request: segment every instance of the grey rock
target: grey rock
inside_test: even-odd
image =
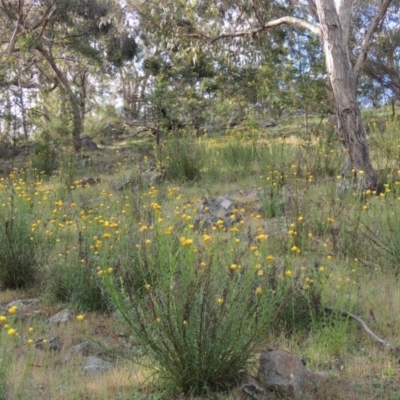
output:
[[[97,145],[88,135],[85,134],[81,135],[82,149],[86,151],[98,150],[98,147]]]
[[[112,364],[109,362],[102,359],[98,357],[90,356],[91,357],[87,357],[86,363],[84,367],[84,373],[91,375],[99,375],[108,371],[112,368]]]
[[[87,342],[81,342],[71,347],[70,350],[73,353],[79,354],[84,356],[88,356],[90,348],[89,343]]]
[[[269,120],[266,120],[259,122],[259,126],[262,128],[268,128],[277,126],[278,124],[277,122],[271,119],[267,119]]]
[[[54,326],[58,326],[59,325],[64,324],[72,320],[72,312],[68,309],[64,309],[56,314],[50,318],[49,319],[49,323]]]
[[[231,219],[234,207],[234,202],[228,198],[224,196],[219,196],[214,199],[210,199],[204,198],[202,204],[199,209],[199,215],[196,216],[194,222],[194,228],[197,230],[206,229],[208,230],[217,223],[218,220],[222,220],[224,223],[224,227],[229,227],[236,223],[240,222],[243,219],[241,215],[237,214],[235,215],[235,219]]]
[[[122,191],[133,187],[134,185],[134,181],[133,179],[129,177],[126,177],[116,182],[114,186],[115,190]]]
[[[303,360],[294,354],[283,350],[276,350],[261,351],[260,364],[257,379],[269,390],[275,391],[282,395],[291,398],[298,398],[302,396],[324,378],[322,374],[315,374],[307,369]]]
[[[5,306],[6,309],[15,306],[17,307],[18,311],[25,311],[34,305],[40,303],[40,299],[36,298],[30,298],[28,299],[21,299],[12,301]]]

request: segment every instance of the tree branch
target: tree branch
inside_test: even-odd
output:
[[[310,9],[310,13],[316,21],[319,21],[318,13],[317,11],[317,7],[314,1],[315,0],[308,0],[308,4]]]
[[[43,24],[48,22],[55,10],[54,8],[55,0],[47,7],[47,8],[42,17],[42,18],[30,29],[35,30]]]
[[[332,308],[333,307],[325,307],[325,310],[331,312],[341,314],[342,316],[349,317],[353,319],[358,322],[371,337],[377,342],[395,352],[400,353],[400,348],[396,346],[377,336],[360,317],[344,310]]]
[[[200,32],[195,33],[191,34],[185,34],[184,37],[196,37],[207,41],[211,44],[222,39],[254,35],[258,34],[262,32],[281,25],[288,24],[296,26],[307,29],[316,34],[320,36],[320,30],[319,26],[315,25],[304,20],[296,17],[285,16],[269,22],[258,28],[251,29],[237,32],[225,33],[215,37],[211,37],[207,35]]]
[[[18,39],[18,35],[20,31],[20,27],[23,21],[23,14],[24,0],[19,0],[18,18],[12,35],[9,44],[7,51],[7,55],[9,56],[13,53],[17,39]]]
[[[380,22],[384,17],[390,4],[391,4],[392,0],[383,0],[380,6],[378,13],[372,21],[366,33],[361,45],[361,51],[358,57],[355,65],[353,71],[356,82],[365,65],[368,53],[372,43],[372,37],[377,30]]]

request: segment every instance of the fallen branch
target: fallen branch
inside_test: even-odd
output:
[[[371,337],[376,341],[382,345],[400,354],[400,348],[396,346],[377,336],[362,319],[358,316],[344,310],[332,308],[333,307],[324,307],[325,310],[333,313],[337,313],[343,316],[352,318],[353,319],[358,322]]]

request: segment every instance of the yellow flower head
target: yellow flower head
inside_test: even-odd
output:
[[[13,306],[8,309],[8,313],[11,314],[11,315],[16,313],[18,307],[17,306]]]
[[[299,253],[300,251],[300,249],[296,246],[295,245],[291,247],[291,251],[294,252],[295,252]]]
[[[180,242],[183,247],[185,247],[189,246],[193,244],[193,239],[189,239],[183,236],[180,238]]]
[[[256,239],[259,241],[264,241],[268,239],[268,235],[264,234],[260,234],[256,236]]]
[[[10,336],[12,336],[16,334],[16,330],[14,328],[10,328],[9,330],[8,328],[7,334]]]
[[[85,317],[85,316],[81,314],[79,315],[75,318],[79,321],[83,321]]]
[[[212,237],[209,235],[205,234],[202,236],[204,243],[208,243],[212,241]]]

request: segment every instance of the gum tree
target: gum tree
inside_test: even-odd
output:
[[[357,15],[358,7],[362,4],[349,0],[286,0],[278,1],[256,0],[249,1],[245,0],[228,1],[224,0],[186,2],[178,0],[159,0],[136,3],[137,10],[144,16],[147,23],[158,27],[167,47],[172,51],[179,52],[185,57],[191,56],[195,59],[201,47],[214,45],[220,47],[227,57],[237,56],[240,52],[244,60],[254,42],[262,43],[263,33],[268,32],[273,36],[275,31],[290,33],[291,27],[297,30],[306,30],[319,37],[324,52],[327,74],[333,93],[338,126],[338,133],[347,161],[345,165],[364,177],[364,189],[377,189],[377,176],[371,163],[369,147],[361,119],[361,114],[357,98],[357,84],[360,75],[363,71],[374,36],[383,20],[392,0],[374,0],[368,3],[370,17],[364,21],[365,30],[353,32],[353,22]]]
[[[58,89],[68,105],[71,114],[73,143],[76,151],[82,148],[81,137],[86,107],[86,84],[88,71],[107,65],[118,65],[125,59],[131,59],[137,51],[137,46],[133,39],[123,31],[123,27],[119,24],[120,10],[118,2],[111,0],[20,0],[12,2],[0,0],[0,19],[4,24],[0,31],[3,35],[4,44],[0,43],[0,55],[7,60],[13,59],[20,60],[25,56],[32,61],[31,76],[35,74],[44,78],[48,86],[47,91]],[[5,83],[13,84],[15,72],[9,67]]]

